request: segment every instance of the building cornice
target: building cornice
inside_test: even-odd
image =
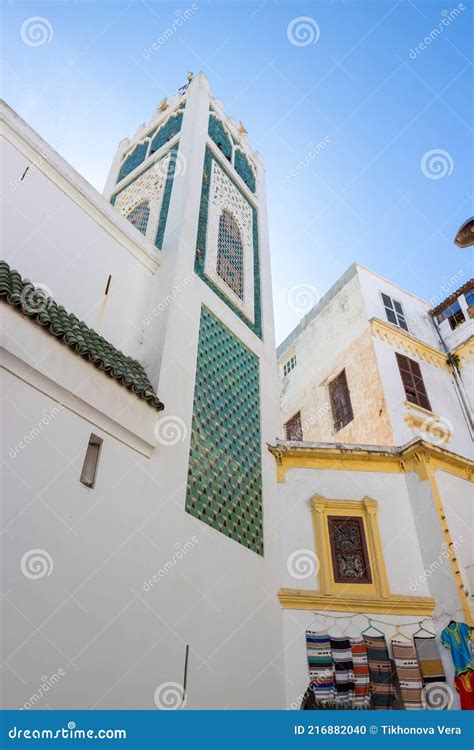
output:
[[[390,473],[424,472],[423,468],[428,464],[435,470],[440,470],[470,481],[474,481],[474,461],[419,439],[400,448],[377,446],[332,446],[328,444],[293,443],[283,442],[268,446],[268,450],[275,456],[277,463],[278,482],[284,482],[287,470],[299,468]]]
[[[451,353],[457,357],[459,362],[459,366],[462,367],[466,365],[470,360],[474,354],[474,336],[470,336],[469,338],[458,345],[453,349]]]
[[[407,354],[449,372],[451,371],[450,365],[447,361],[447,355],[439,350],[425,343],[406,332],[386,322],[375,317],[370,320],[373,335],[385,342],[402,350]]]
[[[335,594],[325,595],[316,590],[283,589],[278,592],[278,597],[282,608],[287,609],[310,610],[314,612],[329,611],[371,614],[383,613],[385,615],[412,615],[428,617],[433,616],[436,600],[430,597],[408,596],[393,594],[387,597],[355,596],[344,594]]]
[[[147,240],[91,185],[65,160],[4,102],[0,102],[0,134],[48,179],[75,203],[144,267],[153,273],[160,267],[160,251]]]

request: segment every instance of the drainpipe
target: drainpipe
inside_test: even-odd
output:
[[[472,440],[474,436],[474,424],[468,400],[466,394],[464,386],[462,382],[457,368],[451,360],[450,353],[439,328],[432,311],[430,311],[430,316],[435,329],[442,348],[447,356],[447,360],[451,369],[453,377],[456,394]]]

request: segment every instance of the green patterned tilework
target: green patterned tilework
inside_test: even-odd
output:
[[[117,182],[121,181],[125,177],[135,169],[145,159],[148,147],[148,140],[143,143],[136,146],[125,159],[121,166],[118,177]]]
[[[219,119],[215,115],[211,114],[209,118],[208,133],[211,138],[216,144],[228,160],[231,161],[232,157],[232,143],[224,127]]]
[[[259,245],[258,230],[258,217],[257,210],[252,205],[253,217],[254,282],[254,323],[250,321],[239,308],[235,306],[222,290],[217,287],[205,273],[206,242],[209,205],[209,196],[212,161],[214,157],[210,149],[206,147],[198,229],[196,258],[195,263],[195,271],[208,285],[258,337],[262,339],[262,325],[261,302]],[[245,199],[248,200],[229,173],[225,170],[224,165],[219,162],[229,178]]]
[[[257,553],[263,556],[263,531],[259,370],[259,360],[216,316],[203,306],[201,314],[187,490],[186,511],[220,532]]]
[[[255,175],[249,161],[244,153],[236,148],[234,160],[234,166],[237,172],[252,192],[255,193],[256,189],[256,184]]]
[[[180,112],[170,118],[164,126],[157,131],[152,141],[150,149],[150,155],[157,151],[180,131],[183,117],[183,113]]]

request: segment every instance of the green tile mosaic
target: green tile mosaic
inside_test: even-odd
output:
[[[234,160],[234,166],[237,172],[252,192],[255,193],[256,189],[256,181],[254,172],[249,161],[244,153],[236,148]]]
[[[219,119],[215,115],[211,114],[209,118],[208,133],[211,138],[216,144],[222,152],[226,158],[230,161],[232,160],[232,143],[224,127]]]
[[[263,528],[259,370],[259,360],[210,310],[202,306],[199,337],[186,503],[186,511],[218,531],[263,556]]]
[[[129,154],[122,163],[117,180],[117,184],[128,175],[146,159],[151,136],[153,136],[148,157],[152,155],[158,150],[181,130],[183,115],[182,110],[169,118],[165,125],[150,132],[143,143],[137,145]]]
[[[181,130],[182,121],[184,113],[180,112],[170,118],[164,126],[157,131],[152,141],[150,148],[150,155],[154,153],[158,150]]]
[[[148,140],[143,143],[136,146],[126,158],[122,164],[118,175],[117,182],[121,181],[123,179],[130,173],[141,163],[145,160],[149,142]]]
[[[254,323],[250,321],[213,282],[205,273],[206,240],[207,232],[210,182],[212,162],[215,157],[207,146],[205,155],[199,219],[197,241],[197,248],[195,264],[195,271],[213,290],[258,337],[262,339],[262,327],[260,270],[258,227],[258,217],[257,210],[250,203],[253,213],[253,237],[254,259]],[[218,164],[224,170],[227,176],[245,199],[247,198],[220,161]]]

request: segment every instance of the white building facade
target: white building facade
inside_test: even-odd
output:
[[[357,638],[373,623],[389,644],[392,639],[434,634],[449,688],[444,694],[444,707],[459,707],[450,652],[441,645],[439,635],[450,621],[473,623],[473,500],[472,421],[468,393],[473,351],[471,314],[473,283],[460,278],[452,281],[459,289],[435,308],[355,263],[279,347],[282,421],[285,438],[269,448],[276,458],[282,504],[282,535],[283,557],[280,598],[284,613],[285,658],[288,706],[299,703],[308,683],[305,629]],[[335,529],[342,520],[358,544],[365,571],[346,579],[339,571],[340,560]]]
[[[273,326],[264,171],[258,154],[250,149],[244,126],[226,115],[220,102],[211,96],[207,79],[199,73],[171,99],[161,102],[152,120],[120,144],[102,197],[9,108],[2,106],[4,205],[4,260],[1,275],[5,417],[3,479],[3,615],[2,672],[4,708],[106,709],[189,708],[280,708],[284,706],[281,611],[275,594],[279,584],[278,499],[274,463],[265,446],[278,433],[277,380]]]

